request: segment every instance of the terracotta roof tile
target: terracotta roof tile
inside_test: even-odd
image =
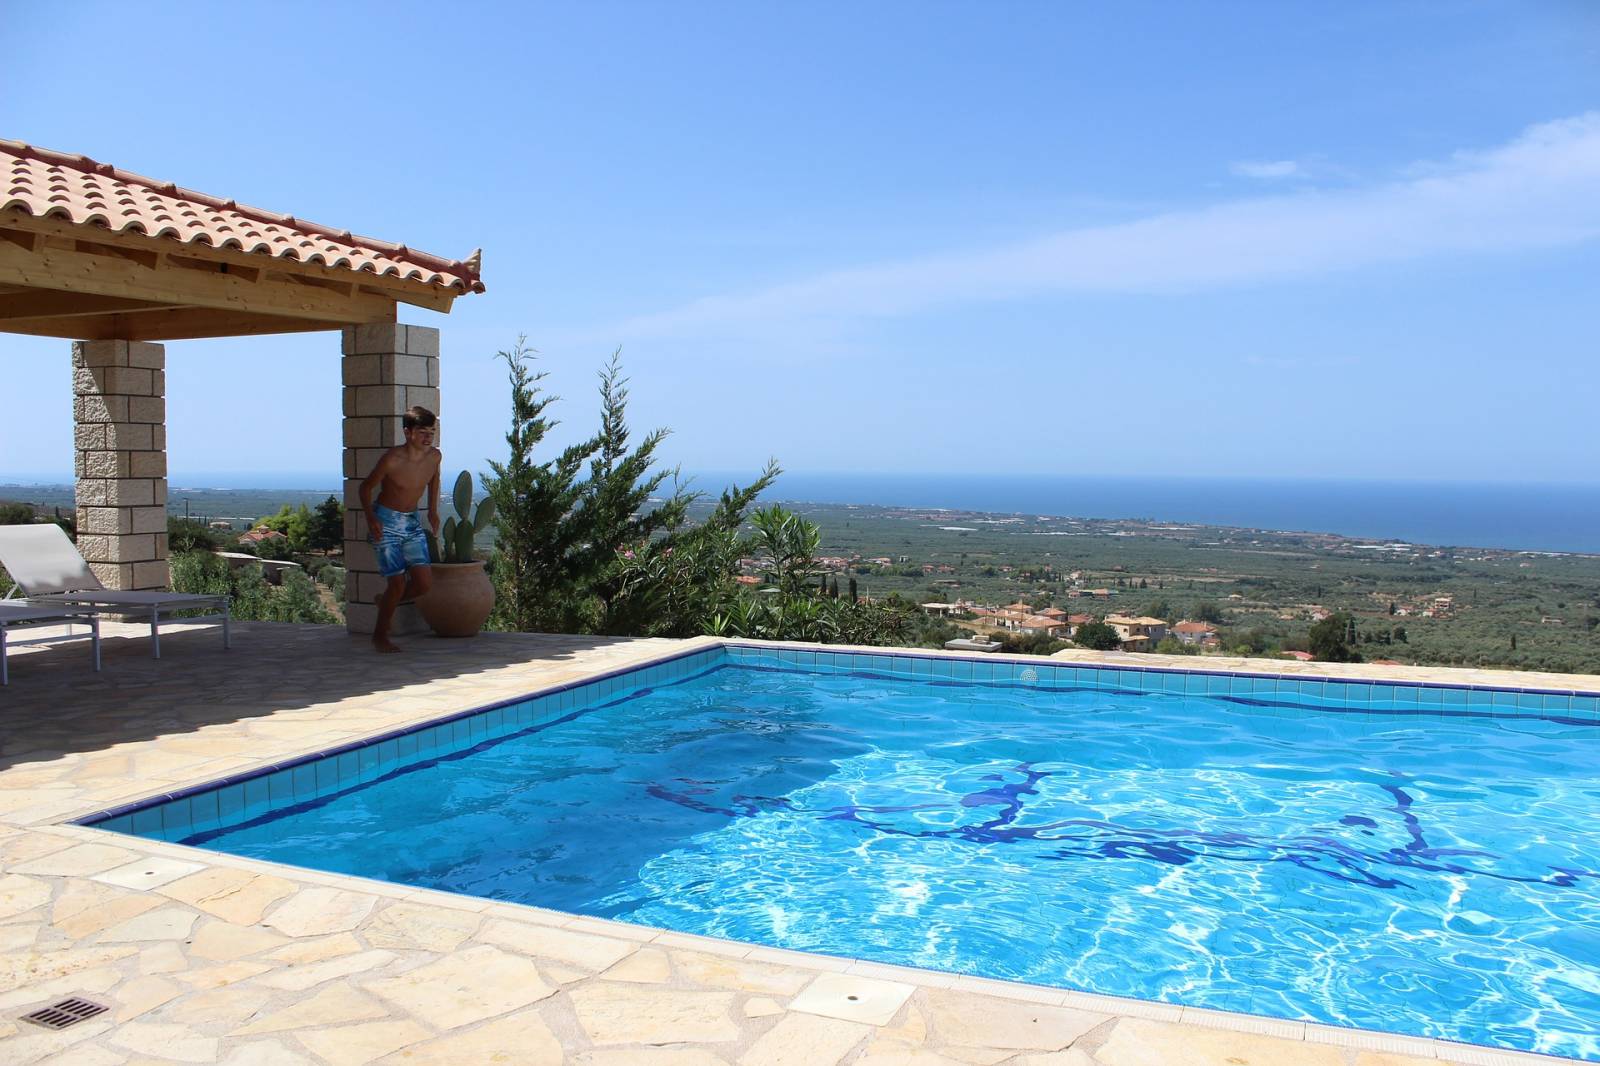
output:
[[[102,226],[116,233],[130,232],[196,244],[410,280],[466,292],[483,292],[480,251],[459,262],[286,215],[258,209],[135,174],[86,158],[0,138],[0,211],[20,211],[39,218],[57,217],[79,225]]]

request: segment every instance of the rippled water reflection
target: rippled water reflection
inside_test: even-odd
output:
[[[1254,707],[1194,697],[1068,692],[727,668],[459,758],[446,759],[293,814],[208,837],[206,845],[237,853],[768,944],[1122,995],[1600,1058],[1600,728],[1531,721],[1353,714]]]

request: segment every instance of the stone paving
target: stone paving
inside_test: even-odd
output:
[[[60,824],[75,816],[702,643],[487,634],[471,641],[405,640],[406,654],[379,658],[340,628],[241,623],[227,654],[214,630],[174,631],[154,662],[137,627],[108,624],[104,672],[90,673],[85,643],[17,650],[0,709],[0,1063],[103,1066],[180,1062],[259,1066],[493,1062],[582,1066],[1149,1066],[1403,1066],[1558,1062],[1551,1058],[1033,987],[787,952],[266,863]],[[18,1020],[27,1012],[72,995],[107,1004],[108,1012],[56,1033]]]

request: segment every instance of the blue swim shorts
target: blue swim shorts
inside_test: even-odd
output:
[[[430,565],[429,550],[423,528],[415,513],[402,513],[374,503],[373,509],[381,525],[381,533],[376,542],[375,553],[380,574],[386,578],[402,575],[411,567]]]

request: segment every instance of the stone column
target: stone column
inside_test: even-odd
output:
[[[377,603],[386,582],[379,574],[360,503],[359,486],[387,448],[405,443],[400,415],[410,406],[419,404],[439,413],[439,332],[436,328],[383,323],[344,328],[342,349],[345,539],[347,629],[353,633],[371,633],[375,624]],[[412,607],[404,604],[397,613],[393,633],[425,632],[426,627]]]
[[[74,393],[77,548],[106,588],[126,590],[165,589],[169,582],[166,516],[167,480],[165,413],[164,346],[156,343],[102,340],[74,342],[72,350]]]

